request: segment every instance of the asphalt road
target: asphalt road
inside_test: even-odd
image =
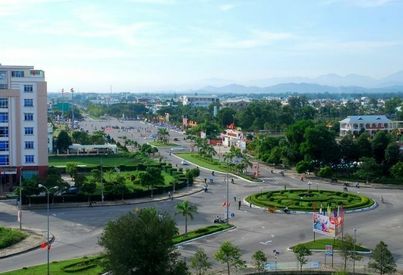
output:
[[[213,255],[223,240],[230,240],[241,248],[244,259],[249,263],[253,253],[260,249],[270,256],[275,248],[279,253],[278,262],[295,262],[295,257],[287,248],[296,243],[311,240],[313,236],[311,225],[311,216],[304,214],[299,215],[269,214],[263,210],[243,205],[239,211],[234,196],[238,200],[243,198],[249,194],[266,190],[278,190],[286,187],[308,187],[305,183],[291,177],[287,174],[283,177],[279,173],[271,174],[269,168],[261,166],[261,177],[265,180],[261,183],[251,183],[235,178],[235,184],[229,184],[230,212],[236,216],[230,221],[236,226],[234,230],[190,242],[179,247],[183,256],[190,257],[199,246],[207,251],[209,256]],[[51,210],[51,232],[57,237],[52,249],[51,260],[59,260],[96,253],[102,251],[97,242],[103,227],[108,221],[132,210],[134,206],[115,206],[95,208],[57,209]],[[385,203],[380,203],[379,207],[370,211],[346,215],[344,232],[351,234],[356,227],[358,241],[367,247],[373,248],[380,240],[386,242],[393,253],[400,269],[403,269],[403,214],[403,191],[398,190],[362,188],[358,189],[352,188],[351,192],[360,192],[380,202],[379,197],[383,196]],[[215,215],[224,216],[225,210],[223,203],[226,199],[226,187],[223,174],[216,173],[213,184],[209,185],[209,192],[196,194],[188,197],[189,201],[197,205],[198,211],[193,221],[189,222],[189,230],[212,224]],[[135,127],[135,130],[124,131],[116,129],[109,133],[112,137],[117,138],[124,136],[142,143],[150,141],[149,136],[157,131],[155,127],[137,121],[121,122],[115,120],[107,121],[98,121],[90,120],[81,124],[82,128],[91,131],[99,129],[103,126],[118,126]],[[0,260],[0,271],[6,271],[36,264],[44,263],[46,259],[46,251],[37,250],[22,255]],[[46,210],[36,210],[34,211],[24,211],[23,221],[25,226],[32,228],[46,230]],[[0,225],[16,226],[16,214],[15,201],[0,202]],[[179,229],[183,231],[184,222],[182,217],[173,215],[176,200],[140,205],[135,207],[148,207],[153,206],[170,213],[174,216],[178,224]],[[311,188],[318,188],[340,191],[343,187],[322,182],[312,183]],[[167,160],[178,166],[182,167],[178,158],[169,155],[170,148],[160,149],[160,154]],[[183,140],[183,134],[174,131],[170,131],[171,138],[178,138],[178,144],[184,148],[189,148],[189,144]],[[313,254],[311,259],[323,262],[324,258],[323,254]],[[202,169],[200,178],[211,178],[211,173]],[[361,265],[365,263],[365,258]]]

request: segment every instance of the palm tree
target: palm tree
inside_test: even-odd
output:
[[[165,144],[169,142],[169,133],[167,129],[165,128],[160,128],[158,129],[157,138],[160,142],[165,143]]]
[[[193,219],[193,214],[197,213],[197,208],[196,206],[191,204],[186,200],[182,201],[184,202],[179,202],[176,206],[176,213],[179,214],[180,214],[185,217],[185,234],[187,234],[187,230],[188,216],[192,221]]]

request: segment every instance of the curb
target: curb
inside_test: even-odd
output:
[[[348,214],[356,213],[373,210],[374,209],[378,207],[380,205],[374,200],[373,199],[374,202],[375,203],[370,206],[365,208],[349,210],[345,210],[345,213]],[[281,210],[275,210],[273,214],[283,214],[288,215],[292,214],[296,215],[303,214],[312,214],[317,212],[307,211],[301,211],[289,210],[291,211],[287,214],[285,213]],[[256,205],[252,203],[251,205],[253,209],[254,208],[265,210],[269,208],[267,207],[263,207]],[[250,203],[246,201],[246,198],[244,198],[243,201],[246,204],[244,205],[248,205]]]
[[[372,254],[372,250],[366,251],[360,251],[356,250],[355,253],[357,254],[366,255],[370,255]],[[312,252],[326,252],[326,250],[322,249],[308,249]],[[341,250],[333,250],[333,253],[340,253]],[[288,251],[292,251],[292,250],[289,246],[287,249]]]
[[[19,255],[27,253],[40,248],[41,245],[36,245],[36,246],[28,248],[28,249],[13,253],[4,256],[0,256],[0,259],[3,259]],[[51,238],[49,242],[51,245],[55,240],[55,236],[51,233],[50,233],[52,237]],[[31,230],[30,230],[26,230],[28,231],[35,232]]]
[[[224,230],[219,231],[197,237],[196,238],[185,241],[182,242],[175,245],[177,248],[180,245],[185,245],[193,241],[201,239],[205,237],[216,235],[220,233],[223,233],[228,231],[233,230],[237,228],[234,224],[233,226]]]
[[[181,160],[183,160],[201,169],[209,171],[214,171],[216,173],[225,175],[226,174],[230,174],[232,176],[250,183],[262,183],[258,181],[253,181],[249,180],[237,175],[230,172],[224,172],[212,169],[206,168],[192,162],[180,157],[175,154],[171,154],[175,157]]]
[[[91,206],[92,208],[101,207],[109,207],[127,205],[134,205],[141,204],[158,202],[172,200],[176,198],[180,198],[193,195],[200,192],[204,191],[204,189],[203,188],[191,192],[175,196],[171,200],[169,197],[152,200],[143,201],[137,202],[120,201],[113,204],[95,204]],[[80,205],[65,205],[51,204],[50,209],[54,209],[73,208],[89,208],[88,203]],[[23,206],[23,210],[30,210],[45,209],[46,206],[41,207],[37,207],[33,206],[35,207],[25,208]]]

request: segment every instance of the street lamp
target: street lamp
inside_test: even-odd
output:
[[[354,243],[353,250],[353,274],[355,274],[355,267],[356,251],[356,235],[357,229],[355,228],[353,228],[354,236],[354,241],[353,245]]]
[[[22,169],[23,169],[21,165],[20,169],[19,180],[19,200],[18,209],[18,213],[19,229],[22,230]]]
[[[308,192],[310,192],[310,188],[312,183],[310,182],[312,181],[308,181],[307,185],[308,183]]]
[[[55,186],[51,188],[47,188],[47,187],[41,184],[38,185],[39,188],[43,188],[46,190],[47,196],[47,274],[49,275],[50,273],[49,267],[50,253],[50,231],[49,226],[50,228],[49,218],[50,214],[49,207],[50,207],[49,202],[49,191],[52,189],[58,189],[58,186]]]

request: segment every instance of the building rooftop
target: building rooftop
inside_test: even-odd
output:
[[[346,118],[340,121],[342,123],[371,123],[375,122],[384,123],[388,123],[392,121],[389,119],[384,115],[363,115],[361,116],[349,116]]]

